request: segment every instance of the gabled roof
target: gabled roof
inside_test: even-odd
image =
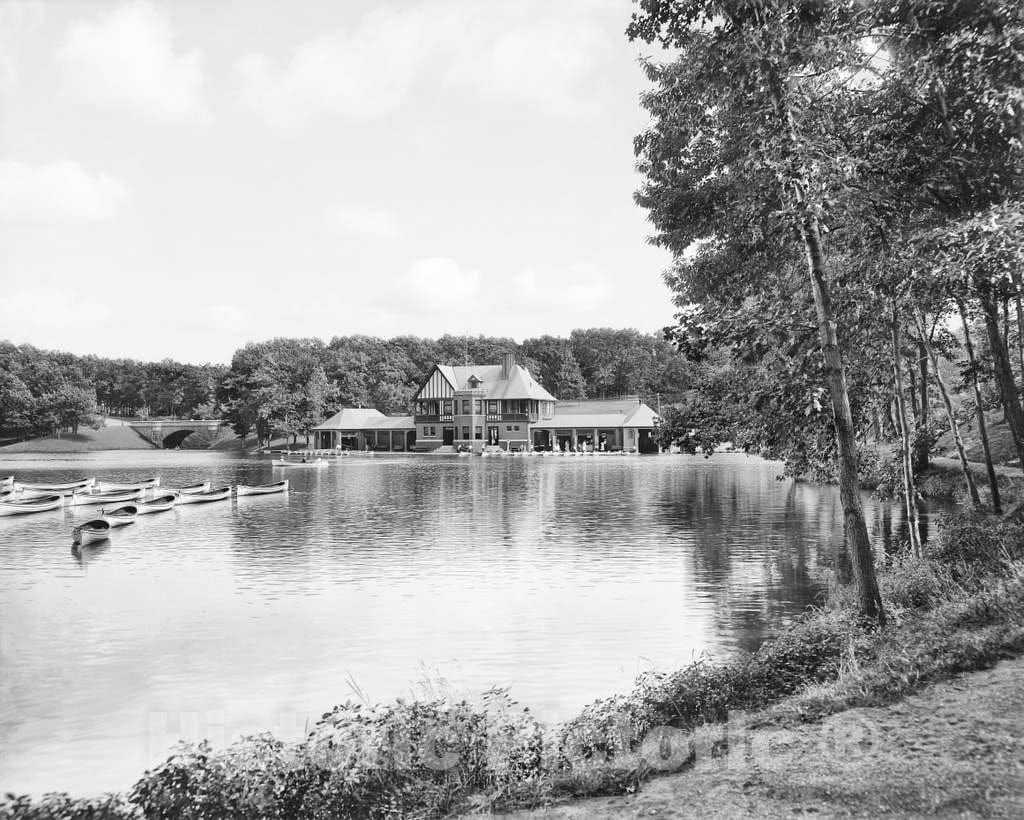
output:
[[[537,427],[552,428],[603,428],[624,427],[647,428],[654,426],[658,415],[637,396],[604,400],[586,400],[559,402],[555,405],[555,412],[553,417],[540,423]]]
[[[386,417],[376,409],[368,408],[344,408],[337,413],[312,429],[315,430],[352,430],[364,428],[371,425],[375,421]]]
[[[478,389],[486,391],[485,399],[529,399],[555,402],[555,398],[534,379],[527,369],[518,364],[512,366],[508,379],[502,379],[502,365],[470,365],[458,366],[437,364],[437,368],[456,390],[470,389],[469,379],[475,376],[480,382]]]

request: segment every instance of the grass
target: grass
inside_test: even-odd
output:
[[[753,653],[721,664],[703,660],[675,672],[642,674],[631,693],[594,702],[573,720],[549,732],[502,690],[487,692],[481,705],[443,700],[404,702],[372,707],[347,703],[327,711],[302,743],[285,744],[268,735],[253,736],[218,752],[205,745],[179,747],[163,764],[144,774],[128,794],[86,801],[51,794],[38,801],[10,796],[0,804],[0,818],[25,820],[135,818],[431,817],[472,810],[499,810],[546,805],[568,799],[630,791],[656,772],[690,766],[700,743],[728,743],[710,730],[741,711],[752,726],[812,721],[852,707],[888,704],[934,681],[992,665],[1000,659],[1024,651],[1024,527],[976,514],[959,514],[946,521],[922,558],[898,554],[881,570],[881,587],[890,619],[881,630],[852,617],[846,590],[836,589],[828,607],[808,612]]]

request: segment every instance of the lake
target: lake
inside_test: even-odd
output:
[[[765,635],[818,600],[835,551],[842,543],[842,517],[835,488],[776,479],[782,465],[730,453],[707,459],[683,456],[482,459],[420,456],[352,456],[325,470],[295,469],[288,495],[249,497],[149,516],[114,532],[109,543],[71,552],[71,527],[97,511],[80,507],[0,520],[0,793],[66,790],[82,795],[127,787],[178,739],[223,741],[266,729],[285,739],[297,739],[327,708],[351,698],[377,702],[400,696],[476,695],[494,686],[506,687],[548,724],[568,718],[593,699],[628,690],[638,671],[682,665],[705,652],[717,658],[757,646]],[[0,475],[57,481],[83,476],[127,480],[160,473],[166,487],[212,479],[214,484],[265,483],[283,476],[267,458],[188,451],[146,451],[4,458]],[[898,505],[879,504],[865,494],[870,529],[880,550],[893,541],[903,523]]]

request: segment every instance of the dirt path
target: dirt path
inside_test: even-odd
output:
[[[925,692],[889,707],[851,710],[814,725],[802,725],[791,729],[759,728],[730,734],[729,754],[720,758],[698,752],[697,763],[688,772],[660,777],[644,783],[639,794],[588,800],[533,813],[533,817],[560,818],[624,817],[737,817],[782,818],[796,815],[878,817],[1024,817],[1024,658],[1001,662],[997,667],[930,687]]]

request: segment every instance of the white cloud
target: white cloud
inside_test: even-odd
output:
[[[441,309],[452,313],[481,306],[482,290],[482,277],[478,271],[465,271],[452,258],[438,257],[416,260],[396,281],[394,287],[394,298],[409,305],[414,311],[424,309],[434,310]]]
[[[7,336],[12,339],[23,338],[42,343],[56,332],[63,338],[70,329],[79,331],[103,326],[111,318],[111,310],[105,303],[89,298],[68,288],[55,289],[28,289],[11,292],[0,301],[0,315]]]
[[[128,191],[123,183],[104,174],[90,173],[74,162],[62,161],[36,166],[17,161],[5,160],[0,162],[0,220],[36,222],[92,222],[112,218],[119,207],[128,200]]]
[[[400,232],[397,220],[391,212],[381,209],[364,206],[341,206],[328,211],[328,222],[336,230],[344,235],[359,238],[385,240],[398,238]]]
[[[198,51],[181,52],[175,50],[174,31],[167,15],[150,3],[141,1],[121,5],[98,20],[77,22],[70,26],[58,55],[69,89],[76,95],[96,104],[132,108],[158,121],[181,121],[205,116],[202,100],[203,81],[202,58]]]
[[[235,63],[243,102],[274,125],[286,130],[298,130],[324,115],[335,114],[358,120],[375,119],[397,109],[404,101],[417,78],[424,57],[443,34],[439,25],[427,25],[422,9],[377,8],[371,11],[353,28],[331,32],[298,46],[286,64],[279,66],[263,54],[251,54]]]
[[[6,0],[0,4],[0,92],[6,91],[16,84],[19,70],[18,60],[27,38],[41,26],[46,12],[40,0]]]
[[[483,97],[514,100],[535,105],[554,114],[580,114],[592,107],[587,97],[580,93],[580,87],[593,72],[610,47],[608,37],[599,27],[583,18],[572,16],[564,18],[549,16],[530,25],[503,31],[480,48],[467,49],[456,55],[448,71],[447,82],[471,87]]]
[[[570,310],[577,313],[592,311],[610,303],[614,291],[607,276],[590,265],[578,264],[563,268],[548,266],[531,266],[514,277],[510,292],[516,304],[529,305],[539,311],[561,311]]]
[[[597,22],[587,19],[587,4],[520,3],[498,6],[437,1],[429,3],[373,9],[351,28],[332,31],[297,46],[285,62],[276,61],[263,54],[250,54],[235,64],[244,104],[284,131],[299,131],[322,117],[334,115],[360,121],[382,118],[404,106],[420,87],[467,89],[484,98],[534,105],[554,114],[581,114],[592,106],[580,88],[607,55],[612,43]]]

